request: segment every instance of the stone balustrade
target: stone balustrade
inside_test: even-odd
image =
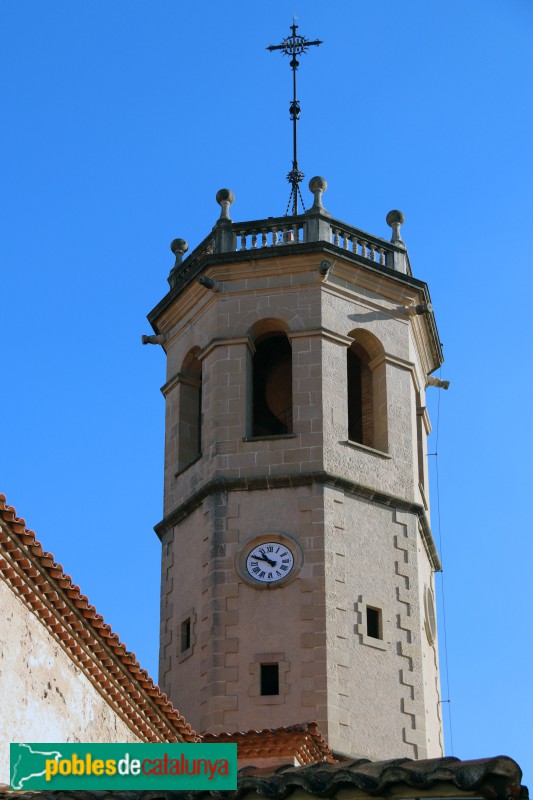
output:
[[[288,247],[316,242],[323,242],[380,267],[384,267],[411,275],[409,260],[400,230],[405,216],[399,211],[390,211],[386,219],[393,232],[391,242],[379,238],[332,218],[322,205],[322,194],[328,186],[324,178],[314,178],[309,182],[316,201],[308,212],[295,216],[279,217],[236,223],[230,219],[230,207],[235,199],[232,191],[227,189],[218,190],[217,201],[221,207],[220,217],[212,231],[194,251],[183,260],[188,245],[183,239],[176,239],[170,247],[176,255],[176,263],[168,278],[172,289],[177,284],[185,283],[197,272],[196,268],[206,255],[214,254],[262,251],[275,247]]]
[[[355,233],[345,227],[336,227],[332,224],[332,244],[367,259],[384,266],[387,266],[387,255],[389,248],[384,245],[377,244],[373,241],[363,237],[361,232]]]
[[[171,249],[177,258],[174,265],[167,280],[172,290],[178,282],[186,282],[191,275],[194,274],[196,265],[203,260],[205,256],[212,254],[215,250],[215,237],[211,232],[183,261],[183,256],[187,252],[188,246],[184,239],[175,239],[171,244]]]
[[[236,238],[236,250],[243,250],[258,249],[281,245],[288,245],[305,241],[305,221],[296,217],[289,218],[285,217],[265,221],[233,224],[232,228]]]

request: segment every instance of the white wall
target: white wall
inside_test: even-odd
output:
[[[0,783],[9,784],[9,742],[136,742],[140,740],[116,714],[86,677],[51,636],[46,628],[12,591],[1,578],[0,580]]]

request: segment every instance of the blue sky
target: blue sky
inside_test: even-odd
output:
[[[219,216],[214,193],[225,185],[236,193],[232,218],[247,221],[285,213],[292,142],[288,111],[291,90],[288,60],[264,49],[288,35],[293,7],[277,0],[265,4],[205,2],[199,7],[168,1],[4,0],[0,7],[3,124],[1,128],[2,408],[1,489],[149,671],[157,678],[159,543],[152,529],[162,513],[164,355],[160,348],[140,346],[141,334],[151,332],[144,316],[164,295],[173,258],[167,246],[178,235],[195,247]],[[334,216],[380,236],[389,236],[385,214],[400,207],[407,217],[403,230],[415,276],[428,281],[446,357],[441,376],[451,381],[450,391],[440,393],[439,442],[440,531],[433,458],[433,530],[442,541],[446,604],[448,694],[442,629],[443,698],[451,700],[453,754],[465,759],[505,753],[517,759],[531,782],[530,722],[533,710],[530,568],[531,560],[531,289],[533,9],[527,0],[321,2],[305,0],[295,9],[302,34],[325,42],[305,55],[300,72],[300,164],[307,178],[320,173],[329,180],[324,205]],[[436,428],[438,389],[428,391],[432,421]]]

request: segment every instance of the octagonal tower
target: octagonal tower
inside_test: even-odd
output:
[[[164,516],[155,528],[162,541],[160,684],[196,730],[213,732],[267,728],[316,719],[335,752],[378,759],[439,756],[443,754],[433,577],[440,566],[430,529],[426,445],[430,428],[424,391],[443,358],[426,283],[413,277],[400,230],[404,215],[390,211],[391,242],[333,219],[321,204],[326,182],[317,177],[310,182],[315,204],[304,215],[236,223],[229,218],[233,195],[228,189],[216,194],[222,213],[210,235],[186,258],[187,244],[179,238],[171,244],[177,261],[169,276],[170,290],[148,317],[156,334],[143,341],[161,344],[167,354]]]

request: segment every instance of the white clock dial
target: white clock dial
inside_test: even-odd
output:
[[[255,545],[248,553],[246,559],[246,570],[251,578],[262,583],[272,584],[283,580],[289,576],[294,567],[294,556],[290,548],[284,544],[279,542],[267,542]]]

